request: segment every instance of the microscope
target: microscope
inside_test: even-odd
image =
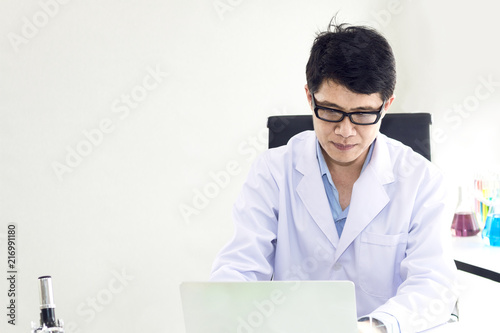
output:
[[[55,305],[53,300],[53,296],[52,281],[51,276],[42,276],[38,278],[39,282],[40,310],[40,319],[39,324],[32,322],[31,325],[32,326],[31,333],[64,333],[63,325],[63,321],[59,319],[56,319],[55,312]]]

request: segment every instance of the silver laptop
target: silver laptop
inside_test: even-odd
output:
[[[349,281],[269,281],[267,282],[183,282],[180,286],[186,333],[323,333],[340,332],[344,333],[357,332],[357,322],[354,284]]]

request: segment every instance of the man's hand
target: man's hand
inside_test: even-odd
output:
[[[358,332],[361,333],[386,333],[387,331],[385,326],[378,321],[373,321],[371,324],[369,320],[364,321],[358,322]]]

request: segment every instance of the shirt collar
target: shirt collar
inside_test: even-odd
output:
[[[317,138],[316,139],[316,150],[317,158],[319,163],[320,171],[322,176],[326,174],[328,178],[329,184],[334,185],[327,165],[322,152],[321,147]],[[370,161],[372,156],[373,150],[375,143],[376,139],[375,139],[372,144],[371,144],[366,158],[362,167],[361,173],[362,173]]]

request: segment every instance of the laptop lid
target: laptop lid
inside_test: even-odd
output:
[[[266,281],[264,282],[183,282],[180,286],[186,333],[306,333],[357,332],[357,323],[354,284],[350,281]]]

